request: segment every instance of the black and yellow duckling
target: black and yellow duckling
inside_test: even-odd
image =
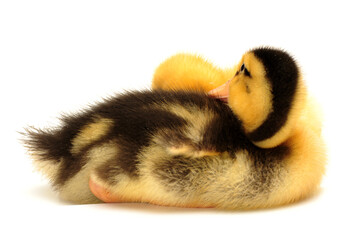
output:
[[[166,91],[162,90],[127,93],[107,100],[77,115],[64,117],[62,126],[52,130],[29,130],[27,144],[37,167],[48,177],[63,199],[81,203],[97,202],[99,199],[105,202],[144,202],[168,206],[193,207],[213,207],[229,209],[238,209],[272,207],[293,202],[308,196],[318,188],[324,169],[325,156],[322,139],[316,127],[305,128],[301,126],[315,116],[315,112],[305,107],[306,92],[297,65],[286,52],[270,48],[257,48],[245,54],[234,77],[224,86],[217,89],[211,93],[228,101],[228,105],[199,91]],[[226,100],[227,88],[229,95]]]
[[[251,59],[252,51],[244,55],[242,59],[236,66],[225,69],[221,69],[198,55],[187,54],[185,53],[177,54],[167,59],[158,66],[154,74],[152,82],[152,89],[157,90],[194,90],[201,91],[224,101],[228,101],[230,80],[241,71],[244,71],[246,82],[242,91],[249,91],[249,84],[253,84],[252,88],[257,90],[252,92],[252,96],[248,95],[238,95],[238,101],[234,101],[233,105],[238,104],[233,110],[239,112],[238,117],[242,117],[242,121],[249,133],[256,128],[266,115],[271,112],[274,117],[270,116],[273,120],[273,123],[268,121],[268,125],[264,124],[263,128],[259,129],[259,132],[269,131],[278,124],[284,128],[274,138],[270,139],[266,142],[255,142],[258,146],[268,148],[282,143],[290,134],[294,122],[300,118],[304,118],[310,111],[314,114],[309,122],[305,123],[304,127],[310,127],[317,132],[321,133],[321,126],[320,117],[316,110],[317,106],[316,102],[307,93],[302,81],[296,91],[302,91],[302,93],[295,95],[301,98],[295,100],[291,107],[292,111],[288,113],[283,114],[283,117],[287,116],[288,120],[285,125],[279,120],[281,115],[268,108],[273,107],[271,99],[273,95],[278,96],[282,100],[290,97],[281,95],[292,95],[295,93],[290,92],[289,85],[279,85],[282,87],[271,89],[279,94],[273,94],[258,85],[264,86],[270,83],[259,81],[247,81],[247,79],[255,79],[256,76],[250,77],[250,73],[243,63],[248,62],[248,65],[253,64],[254,72],[261,73],[260,77],[263,78],[264,70],[261,62],[258,67],[256,62]],[[279,105],[275,108],[280,112],[289,107],[287,101],[273,101]],[[270,59],[269,64],[276,68],[278,63],[274,62]],[[293,70],[298,72],[296,74],[301,74],[298,69],[297,64]],[[263,117],[258,115],[263,113]],[[284,74],[292,74],[291,72]],[[292,71],[292,69],[287,70]]]

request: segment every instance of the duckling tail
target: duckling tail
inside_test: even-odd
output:
[[[62,138],[62,131],[58,130],[43,130],[32,127],[28,127],[30,128],[26,128],[24,133],[20,133],[25,137],[22,140],[24,144],[28,151],[29,155],[33,158],[33,162],[36,169],[50,179],[50,180],[55,187],[59,182],[59,169],[61,168],[63,160],[71,158],[71,154],[68,150],[70,141],[67,139]]]
[[[89,175],[92,168],[87,156],[88,150],[107,137],[107,135],[112,125],[113,120],[92,115],[92,112],[84,112],[81,114],[76,114],[72,116],[62,116],[61,123],[58,127],[43,130],[32,127],[25,128],[23,134],[23,142],[33,160],[33,164],[36,170],[43,174],[50,182],[61,198],[68,201],[82,203],[86,203],[99,201],[90,191],[88,184]]]

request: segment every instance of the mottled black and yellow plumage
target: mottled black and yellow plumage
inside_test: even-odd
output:
[[[189,90],[160,90],[133,92],[117,95],[76,115],[63,117],[61,127],[49,130],[28,130],[28,138],[26,142],[39,170],[49,177],[53,185],[64,199],[76,202],[86,203],[97,202],[97,188],[106,189],[106,196],[102,195],[102,200],[122,202],[145,202],[170,206],[234,208],[252,208],[276,206],[295,201],[311,194],[318,187],[324,168],[324,157],[323,144],[318,132],[314,128],[306,129],[301,126],[313,116],[313,111],[299,110],[299,114],[294,114],[293,106],[298,104],[301,85],[299,75],[287,76],[281,81],[277,81],[277,74],[282,77],[288,70],[282,71],[276,70],[264,59],[276,56],[280,69],[296,63],[285,62],[271,49],[266,49],[263,57],[252,51],[249,62],[246,55],[239,69],[245,68],[248,74],[243,70],[237,73],[230,86],[229,106],[217,99],[211,98],[205,93]],[[264,97],[272,102],[263,104],[260,108],[269,112],[265,115],[261,114],[248,119],[241,114],[249,114],[253,109],[244,110],[239,96],[244,99],[258,93],[275,94]],[[256,130],[268,123],[273,129],[266,131],[263,136]],[[294,89],[287,94],[283,94],[284,83],[292,85]],[[291,123],[293,127],[279,135],[280,130]],[[246,87],[240,75],[247,77],[250,85]],[[278,117],[282,122],[277,126],[271,123]],[[257,119],[257,124],[250,124],[249,119]],[[296,127],[292,124],[294,117],[298,119]],[[261,88],[265,84],[265,89],[257,90],[256,86]],[[294,77],[294,83],[286,80]],[[264,72],[256,73],[261,67]],[[285,109],[278,111],[279,106]],[[279,94],[285,97],[281,100]]]

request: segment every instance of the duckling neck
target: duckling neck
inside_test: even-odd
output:
[[[270,112],[267,118],[260,126],[255,129],[248,132],[247,135],[252,142],[259,147],[264,148],[272,148],[277,146],[281,144],[287,140],[292,134],[294,129],[297,124],[298,120],[301,116],[304,109],[307,97],[306,90],[303,83],[300,82],[293,97],[292,101],[290,101],[287,114],[281,115],[275,111]]]

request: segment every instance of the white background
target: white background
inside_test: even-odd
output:
[[[360,8],[355,1],[265,1],[206,1],[202,2],[182,1],[66,1],[12,1],[0,1],[0,96],[1,122],[0,199],[1,239],[35,238],[40,239],[91,239],[95,238],[128,239],[252,239],[256,238],[279,239],[360,239],[360,161],[360,99],[360,53]],[[307,201],[277,209],[240,212],[225,212],[212,210],[167,208],[140,204],[119,204],[73,205],[60,201],[44,179],[33,171],[30,160],[18,140],[20,131],[27,125],[44,126],[54,126],[60,113],[75,111],[106,96],[129,89],[143,89],[149,87],[154,69],[165,58],[178,52],[200,53],[219,66],[226,67],[237,63],[246,50],[261,45],[268,45],[282,48],[293,54],[301,65],[310,90],[319,100],[325,112],[324,134],[329,148],[329,162],[320,193]]]

